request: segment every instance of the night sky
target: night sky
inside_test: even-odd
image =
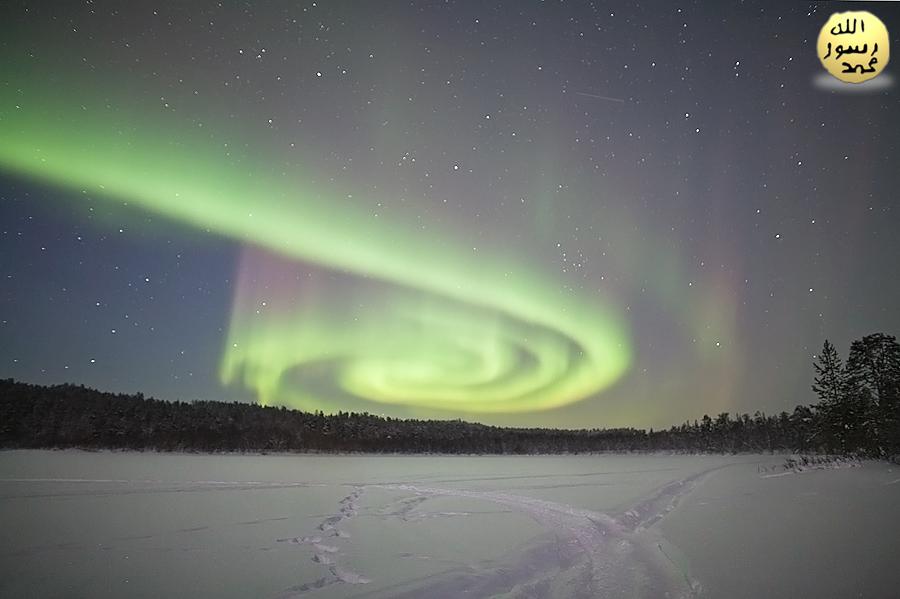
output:
[[[870,9],[887,24],[893,49],[900,48],[900,6],[893,3],[820,3],[358,2],[11,2],[0,4],[0,375],[38,383],[70,382],[169,399],[242,400],[309,409],[366,411],[394,416],[461,418],[503,425],[657,427],[724,411],[775,412],[811,401],[812,358],[827,336],[844,353],[851,340],[872,332],[900,333],[900,105],[890,66],[863,89],[828,79],[815,53],[818,31],[833,11]]]

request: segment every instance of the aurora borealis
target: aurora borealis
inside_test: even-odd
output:
[[[283,383],[288,370],[332,361],[336,386],[360,399],[471,412],[510,412],[543,410],[577,401],[610,385],[625,369],[629,355],[627,335],[595,297],[593,304],[572,294],[559,293],[560,284],[521,269],[515,261],[500,262],[462,249],[437,237],[367,217],[286,177],[266,179],[264,166],[243,159],[239,170],[203,143],[158,123],[141,124],[133,116],[123,121],[91,118],[100,101],[94,98],[42,106],[42,99],[53,96],[46,88],[36,92],[19,89],[4,102],[17,108],[4,116],[0,130],[0,164],[16,173],[134,205],[305,262],[350,273],[365,280],[350,293],[337,292],[322,302],[304,300],[318,291],[305,283],[276,291],[268,302],[257,293],[291,276],[268,265],[278,259],[256,257],[252,266],[242,267],[223,366],[225,383],[240,378],[264,402],[324,409],[340,404],[307,388],[290,394]],[[355,300],[333,308],[343,295],[363,295],[376,309],[357,308]],[[271,277],[250,281],[252,276],[272,272]],[[256,308],[271,302],[263,314]],[[394,285],[383,290],[378,282]]]
[[[603,9],[540,4],[384,3],[361,10],[351,4],[309,2],[257,7],[122,7],[11,4],[3,9],[0,92],[0,261],[3,277],[1,375],[50,382],[70,380],[171,398],[238,399],[324,411],[353,410],[400,416],[461,417],[502,424],[569,426],[658,425],[717,411],[778,410],[805,400],[806,364],[825,336],[835,340],[898,327],[899,282],[878,275],[877,258],[900,253],[896,206],[896,91],[850,96],[815,89],[814,33],[828,15],[774,5],[743,15],[663,4]],[[765,48],[751,53],[742,17],[769,32]],[[891,9],[881,15],[891,32]]]

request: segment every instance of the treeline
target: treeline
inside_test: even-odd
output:
[[[586,430],[526,429],[502,428],[460,421],[406,420],[361,413],[340,412],[330,415],[236,402],[173,402],[146,398],[142,395],[110,394],[77,385],[41,386],[0,379],[0,446],[24,448],[104,448],[171,451],[261,451],[284,452],[302,451],[391,453],[506,454],[623,451],[639,446],[646,433],[631,429]]]
[[[102,448],[169,451],[340,452],[482,454],[531,454],[648,451],[715,452],[821,452],[880,456],[900,454],[900,347],[893,336],[874,334],[852,343],[846,365],[828,341],[814,364],[816,374],[813,386],[821,402],[776,415],[723,413],[659,431],[628,428],[571,430],[497,427],[460,421],[408,420],[381,417],[365,413],[314,413],[235,402],[169,402],[137,395],[111,394],[76,385],[42,386],[0,379],[0,446],[22,448]]]

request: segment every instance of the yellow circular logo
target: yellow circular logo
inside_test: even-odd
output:
[[[861,83],[874,77],[883,71],[889,60],[889,40],[887,28],[879,18],[867,11],[850,11],[832,14],[819,33],[817,45],[818,56],[824,67],[831,75],[844,82],[851,83]]]

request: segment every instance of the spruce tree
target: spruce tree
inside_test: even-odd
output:
[[[833,344],[825,340],[822,350],[813,364],[816,374],[812,388],[821,400],[816,407],[823,415],[824,433],[826,437],[823,441],[832,449],[839,449],[842,453],[848,450],[848,437],[853,425],[854,418],[852,408],[848,402],[846,373],[841,358]]]
[[[815,358],[814,367],[817,375],[814,380],[813,389],[823,403],[838,403],[844,391],[845,376],[842,361],[834,346],[826,338],[821,353]]]

